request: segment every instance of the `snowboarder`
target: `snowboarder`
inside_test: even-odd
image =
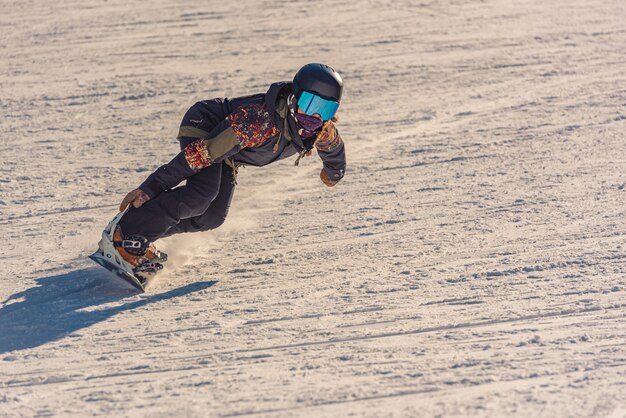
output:
[[[263,166],[299,153],[296,163],[315,147],[323,162],[320,178],[325,185],[332,187],[344,176],[346,164],[344,145],[335,126],[337,112],[342,95],[343,83],[339,74],[326,64],[306,64],[297,73],[292,82],[278,82],[271,85],[266,93],[230,99],[214,99],[197,102],[186,113],[181,123],[178,136],[181,152],[154,172],[136,189],[127,194],[120,205],[120,212],[127,210],[112,229],[112,244],[122,258],[133,267],[133,272],[149,276],[161,268],[164,255],[156,251],[153,242],[163,237],[185,232],[205,231],[219,227],[225,221],[234,191],[237,168],[242,165]],[[187,184],[176,187],[184,179]]]

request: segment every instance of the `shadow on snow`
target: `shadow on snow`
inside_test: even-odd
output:
[[[212,281],[193,283],[161,294],[136,296],[137,292],[100,268],[92,268],[75,271],[65,274],[37,279],[39,285],[8,297],[0,311],[0,354],[12,351],[36,347],[62,338],[79,330],[108,319],[117,314],[146,306],[152,303],[183,296],[209,288],[217,282]],[[97,306],[120,301],[117,306],[98,309]],[[124,304],[123,298],[134,296]]]

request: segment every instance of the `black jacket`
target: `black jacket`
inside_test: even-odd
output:
[[[188,144],[173,160],[157,169],[139,188],[153,198],[161,192],[172,188],[188,177],[211,164],[224,162],[234,166],[245,165],[262,166],[298,154],[302,155],[315,147],[323,162],[324,168],[330,179],[337,181],[344,176],[346,164],[344,144],[333,122],[329,121],[312,137],[304,140],[300,137],[295,119],[296,104],[292,102],[291,83],[281,82],[272,84],[266,93],[231,99],[215,99],[198,102],[187,111],[181,123],[178,139]]]

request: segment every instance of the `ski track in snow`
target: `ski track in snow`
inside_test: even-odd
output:
[[[511,416],[626,417],[626,173],[626,54],[626,7],[621,1],[413,1],[227,2],[208,5],[128,1],[46,1],[4,2],[0,16],[0,110],[0,234],[5,242],[0,257],[0,416],[348,416]],[[347,145],[349,172],[337,188],[325,189],[317,177],[321,164],[315,155],[295,168],[292,161],[242,170],[227,224],[214,232],[169,238],[160,244],[172,260],[144,295],[137,295],[86,259],[124,194],[177,152],[176,131],[184,111],[197,100],[265,91],[270,82],[289,79],[302,64],[313,61],[329,62],[345,76],[346,88],[339,127]]]

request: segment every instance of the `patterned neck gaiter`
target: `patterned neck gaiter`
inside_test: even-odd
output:
[[[299,113],[295,115],[296,123],[299,129],[299,134],[302,139],[306,139],[310,137],[314,134],[317,129],[321,128],[323,124],[322,120],[316,117],[307,115],[305,114]]]

